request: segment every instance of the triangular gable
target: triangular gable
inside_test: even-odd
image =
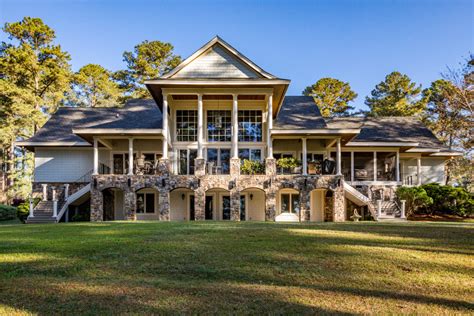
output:
[[[165,79],[172,78],[197,78],[201,79],[206,78],[225,78],[248,79],[263,78],[272,79],[276,78],[259,67],[220,38],[216,37],[210,41],[170,72],[160,77]]]

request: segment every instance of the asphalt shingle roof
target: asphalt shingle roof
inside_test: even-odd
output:
[[[58,109],[38,132],[34,136],[27,140],[27,142],[84,142],[84,139],[72,133],[72,129],[84,128],[119,129],[125,129],[129,128],[140,129],[159,129],[162,125],[162,115],[160,111],[153,100],[143,100],[135,99],[127,102],[125,106],[120,108],[82,108],[62,107]]]
[[[326,123],[314,101],[314,99],[310,96],[286,96],[283,101],[281,108],[273,124],[273,129],[316,129],[327,128]]]

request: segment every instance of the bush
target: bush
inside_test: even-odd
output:
[[[282,158],[278,159],[276,163],[279,168],[287,169],[291,169],[296,167],[300,165],[299,161],[296,158],[292,157],[285,157],[287,158]]]
[[[29,214],[29,201],[28,201],[21,203],[17,208],[17,216],[21,222],[25,223],[26,220]],[[33,202],[33,206],[35,206],[38,204],[41,199],[39,198],[34,198]]]
[[[436,183],[422,185],[421,186],[433,200],[433,205],[425,210],[427,214],[445,214],[461,216],[470,216],[474,214],[474,195],[466,190],[465,188],[446,185],[440,185]]]
[[[252,175],[257,174],[263,174],[265,170],[265,166],[264,165],[261,161],[255,160],[250,160],[244,159],[242,164],[241,167],[241,172],[244,174]]]
[[[406,215],[409,216],[415,214],[419,209],[427,207],[433,204],[433,200],[422,187],[399,187],[396,192],[396,194],[399,200],[406,200]]]
[[[12,220],[16,218],[16,208],[12,206],[0,204],[0,221]]]

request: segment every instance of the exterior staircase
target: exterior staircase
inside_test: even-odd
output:
[[[38,203],[34,208],[32,214],[29,215],[26,221],[27,224],[34,223],[58,223],[61,219],[64,214],[68,209],[69,205],[83,196],[91,190],[91,184],[89,183],[77,191],[67,197],[67,198],[63,196],[58,199],[57,204],[57,214],[55,217],[54,210],[54,201],[48,200],[43,200]]]
[[[366,206],[370,212],[373,218],[377,221],[406,221],[406,218],[402,218],[402,211],[398,204],[394,199],[386,200],[380,200],[380,202],[376,200],[372,200],[368,197],[359,191],[348,183],[344,181],[343,185],[344,189],[345,197],[354,203],[359,206]],[[378,210],[378,203],[380,203],[380,213]]]

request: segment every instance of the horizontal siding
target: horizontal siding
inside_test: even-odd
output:
[[[422,182],[423,184],[428,183],[437,183],[444,184],[445,180],[445,160],[442,158],[422,158],[421,162],[422,164],[421,168]]]
[[[93,166],[93,152],[92,148],[84,149],[74,149],[68,148],[56,149],[36,148],[35,155],[35,167],[34,180],[37,182],[73,182],[92,170]],[[100,161],[107,156],[106,151],[100,150]]]
[[[236,58],[228,53],[226,50],[219,46],[215,46],[197,58],[172,77],[177,78],[258,78],[256,72],[251,69]]]

